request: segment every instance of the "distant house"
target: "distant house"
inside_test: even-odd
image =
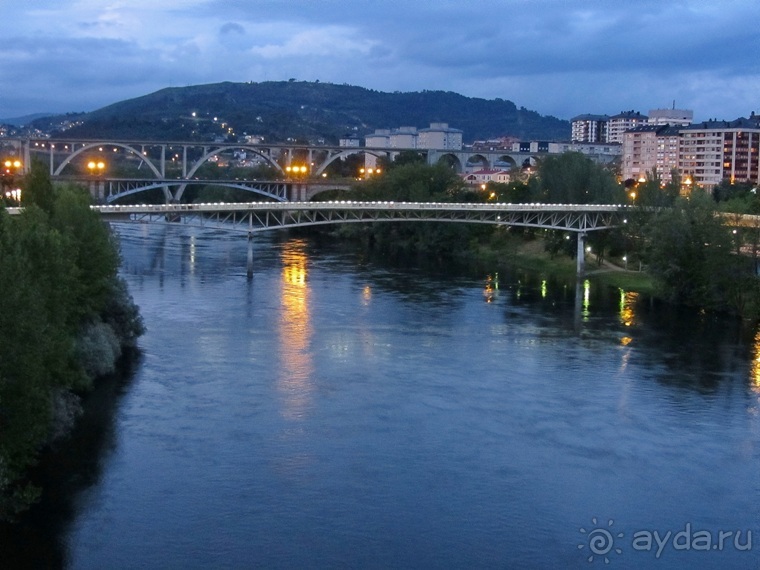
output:
[[[350,134],[346,134],[341,138],[339,140],[339,147],[348,147],[352,148],[361,146],[361,139],[358,137]]]
[[[482,169],[476,171],[465,173],[461,175],[465,183],[472,186],[477,186],[491,182],[498,183],[510,183],[510,175],[509,171],[500,169]]]

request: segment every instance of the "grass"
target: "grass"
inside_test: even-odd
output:
[[[575,279],[577,275],[576,260],[562,254],[552,256],[544,250],[544,241],[540,238],[525,240],[518,236],[496,246],[479,246],[476,256],[479,261],[489,264],[500,264],[530,271],[545,277],[554,277],[564,279]],[[600,266],[591,258],[586,262],[586,273],[584,277],[601,284],[649,295],[655,295],[655,282],[646,272],[628,270],[607,262]]]

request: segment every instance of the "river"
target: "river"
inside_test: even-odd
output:
[[[56,482],[6,550],[20,563],[81,568],[585,568],[609,565],[615,568],[756,568],[760,566],[760,343],[735,320],[657,305],[630,293],[582,282],[577,286],[516,273],[464,276],[377,264],[357,254],[295,236],[268,233],[254,240],[254,278],[246,279],[246,240],[213,230],[121,225],[123,271],[148,330],[139,343],[143,354],[124,378],[113,380],[92,397],[89,414],[73,439],[45,460],[42,471]]]

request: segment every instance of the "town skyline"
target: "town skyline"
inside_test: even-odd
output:
[[[628,109],[683,108],[695,110],[695,121],[746,116],[756,109],[760,75],[752,47],[758,42],[753,26],[760,15],[760,6],[748,0],[738,0],[712,5],[693,0],[665,3],[649,0],[633,3],[573,0],[560,3],[550,0],[483,0],[466,6],[454,1],[407,3],[272,1],[233,4],[216,0],[171,0],[160,3],[143,1],[102,3],[95,0],[65,0],[52,5],[39,0],[5,6],[0,31],[5,39],[0,60],[0,117],[9,118],[38,113],[86,112],[165,88],[221,82],[300,80],[354,85],[386,92],[451,91],[473,98],[506,99],[544,115],[568,120],[582,113],[614,114]]]

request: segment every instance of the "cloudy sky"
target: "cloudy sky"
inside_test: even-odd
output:
[[[0,118],[10,118],[32,113],[87,111],[164,88],[227,81],[302,80],[352,84],[384,91],[446,90],[488,99],[503,98],[540,113],[566,119],[582,113],[614,114],[622,111],[672,107],[693,109],[696,120],[737,118],[760,108],[760,4],[757,0],[155,0],[0,0]]]

